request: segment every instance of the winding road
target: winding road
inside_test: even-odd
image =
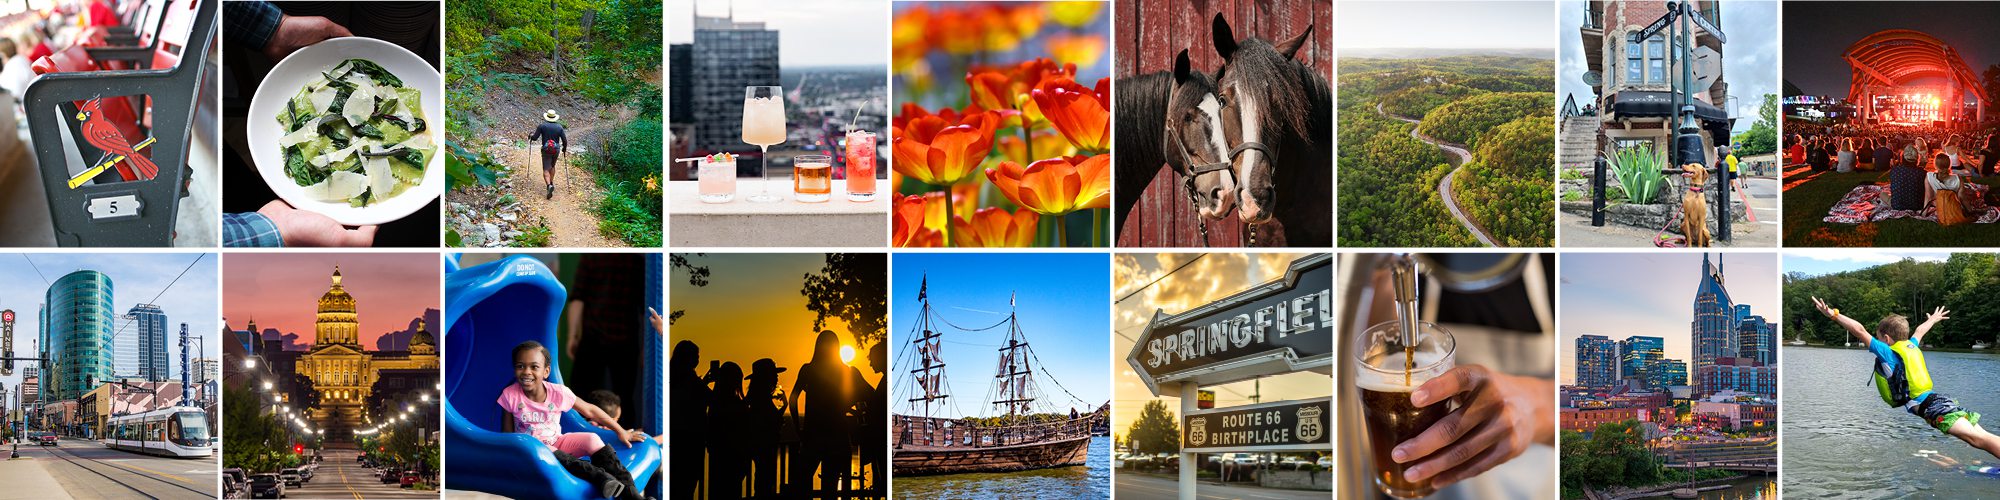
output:
[[[1471,155],[1467,150],[1458,145],[1432,139],[1419,133],[1416,126],[1418,120],[1388,114],[1382,109],[1383,103],[1378,102],[1375,107],[1375,111],[1382,116],[1412,124],[1410,131],[1411,137],[1439,148],[1449,153],[1454,170],[1440,181],[1438,191],[1446,207],[1453,217],[1483,244],[1492,247],[1500,247],[1494,238],[1470,219],[1458,205],[1453,194],[1451,183],[1464,164],[1470,161]]]

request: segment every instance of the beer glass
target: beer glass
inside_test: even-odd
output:
[[[1401,337],[1401,327],[1399,321],[1392,320],[1372,325],[1356,338],[1356,384],[1359,389],[1366,433],[1375,468],[1375,483],[1382,492],[1391,497],[1409,499],[1427,496],[1437,491],[1430,480],[1409,481],[1404,478],[1405,465],[1392,459],[1391,451],[1398,445],[1417,436],[1448,414],[1453,404],[1449,399],[1422,408],[1412,405],[1410,397],[1412,390],[1453,368],[1455,342],[1450,333],[1433,323],[1421,322],[1413,341],[1406,345]]]

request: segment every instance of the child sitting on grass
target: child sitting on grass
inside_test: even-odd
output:
[[[502,431],[527,433],[551,448],[556,459],[568,472],[597,486],[602,497],[624,500],[640,500],[644,498],[613,449],[596,434],[588,432],[561,433],[560,416],[573,408],[587,421],[615,432],[627,444],[647,440],[643,432],[624,430],[616,420],[592,403],[582,401],[567,387],[547,381],[551,357],[548,350],[537,342],[526,340],[512,350],[515,383],[504,388],[496,402],[511,416],[502,422]],[[590,456],[589,462],[577,457]]]
[[[1918,345],[1926,334],[1939,322],[1948,318],[1949,311],[1939,306],[1912,334],[1905,316],[1892,314],[1879,321],[1875,336],[1870,336],[1861,323],[1844,315],[1817,297],[1812,297],[1815,306],[1820,312],[1838,323],[1858,340],[1868,343],[1870,352],[1876,356],[1874,382],[1883,401],[1891,406],[1901,407],[1925,420],[1927,425],[2000,458],[2000,439],[1978,425],[1979,414],[1961,407],[1951,398],[1933,391],[1924,356]]]

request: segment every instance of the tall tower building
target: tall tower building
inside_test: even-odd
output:
[[[1771,365],[1775,364],[1776,328],[1775,323],[1769,322],[1761,315],[1747,315],[1740,320],[1737,327],[1738,339],[1738,357],[1752,360],[1761,365]]]
[[[159,306],[152,304],[137,304],[121,317],[125,322],[116,333],[117,355],[120,365],[115,371],[117,376],[123,377],[128,376],[150,381],[166,381],[172,378],[169,369],[167,322],[169,318]]]
[[[746,86],[780,86],[779,32],[765,27],[763,22],[735,22],[733,12],[723,17],[706,17],[694,14],[692,45],[687,51],[692,61],[687,73],[676,73],[677,82],[691,82],[690,94],[684,98],[692,102],[694,133],[693,149],[704,152],[725,151],[750,152],[759,150],[756,146],[742,142],[741,127]]]
[[[1652,374],[1664,356],[1664,338],[1649,336],[1634,336],[1618,342],[1619,348],[1619,368],[1618,379],[1623,380],[1633,380],[1635,384],[1655,389]]]
[[[114,315],[111,311],[111,277],[97,271],[83,270],[64,275],[50,285],[42,307],[43,347],[48,353],[49,369],[42,374],[43,401],[71,401],[97,387],[91,384],[111,380],[111,366],[113,351],[111,336]]]
[[[1724,285],[1723,264],[1719,261],[1711,261],[1708,254],[1704,254],[1701,269],[1701,276],[1693,302],[1694,319],[1691,323],[1693,354],[1692,367],[1696,378],[1694,386],[1707,387],[1705,381],[1699,378],[1706,376],[1705,368],[1715,363],[1718,358],[1735,357],[1738,349],[1738,335],[1734,318],[1734,305]]]
[[[1576,341],[1576,385],[1585,387],[1600,388],[1611,387],[1615,382],[1618,368],[1617,361],[1617,344],[1606,337],[1599,335],[1581,335]]]

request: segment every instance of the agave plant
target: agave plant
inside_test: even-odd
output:
[[[1638,204],[1652,204],[1668,177],[1661,171],[1667,163],[1665,152],[1651,145],[1618,148],[1607,158],[1607,162],[1612,169],[1620,186],[1626,193],[1630,202]]]

